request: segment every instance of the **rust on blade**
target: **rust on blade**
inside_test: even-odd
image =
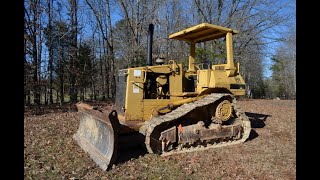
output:
[[[79,129],[73,137],[80,147],[87,152],[97,165],[103,170],[105,170],[112,165],[115,161],[117,157],[118,136],[118,132],[120,125],[117,117],[117,113],[114,109],[110,114],[95,109],[89,105],[84,103],[78,103],[76,106],[81,114],[80,119]]]

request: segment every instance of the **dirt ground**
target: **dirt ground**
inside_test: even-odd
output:
[[[79,124],[78,113],[73,111],[61,110],[42,110],[42,115],[33,115],[26,109],[24,121],[24,133],[25,137],[24,148],[24,161],[25,179],[269,179],[296,179],[296,101],[292,100],[244,100],[238,102],[251,121],[252,129],[249,140],[242,144],[189,153],[175,155],[164,157],[152,154],[146,154],[144,149],[126,149],[126,151],[120,153],[120,158],[115,166],[108,171],[103,171],[95,165],[91,159],[75,142],[72,138],[77,129]]]

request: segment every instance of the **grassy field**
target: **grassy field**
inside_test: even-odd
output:
[[[47,110],[41,115],[32,115],[31,111],[26,111],[24,121],[25,125],[24,130],[25,139],[24,150],[24,157],[25,179],[287,179],[296,179],[296,101],[292,100],[252,100],[248,101],[239,101],[239,104],[249,117],[252,124],[252,129],[249,140],[242,144],[226,147],[218,148],[195,152],[164,157],[152,154],[146,154],[144,149],[130,149],[120,152],[120,157],[116,165],[109,171],[101,171],[90,158],[72,139],[72,135],[76,132],[79,124],[78,113],[73,111]]]

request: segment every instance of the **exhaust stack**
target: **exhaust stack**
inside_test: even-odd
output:
[[[152,66],[152,48],[153,36],[154,26],[153,24],[149,24],[147,40],[147,60],[146,62],[147,66]]]

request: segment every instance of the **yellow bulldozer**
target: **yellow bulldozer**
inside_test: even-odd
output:
[[[237,103],[236,98],[245,95],[245,83],[240,73],[240,64],[234,64],[232,36],[238,33],[236,30],[207,23],[197,25],[169,35],[170,39],[182,40],[190,44],[190,54],[187,68],[173,60],[166,61],[160,58],[156,60],[157,65],[152,65],[152,41],[154,25],[150,24],[148,29],[147,54],[147,66],[119,70],[116,80],[116,93],[115,104],[110,111],[103,111],[84,103],[78,103],[77,108],[80,113],[80,121],[79,128],[73,137],[80,147],[87,152],[100,168],[107,170],[117,159],[118,146],[130,139],[130,137],[138,134],[143,137],[144,144],[148,152],[160,154],[164,156],[169,155],[231,145],[244,142],[249,136],[251,129],[250,121]],[[226,51],[226,64],[203,64],[195,63],[196,51],[196,43],[214,40],[225,37]]]

